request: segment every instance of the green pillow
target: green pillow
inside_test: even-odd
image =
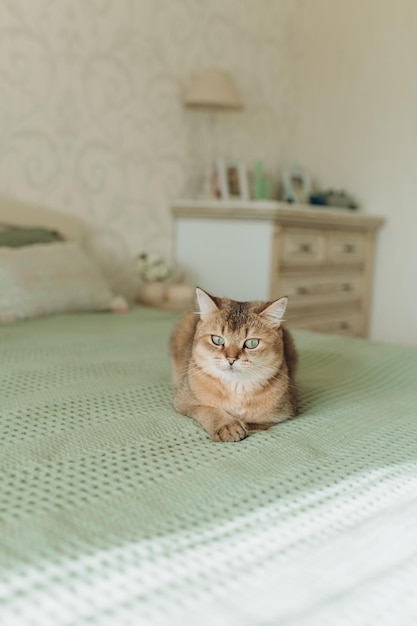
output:
[[[50,229],[39,227],[25,227],[9,226],[0,231],[0,247],[19,247],[36,244],[64,241],[58,232]]]

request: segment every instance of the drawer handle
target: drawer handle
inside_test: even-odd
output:
[[[308,289],[306,287],[300,286],[301,287],[297,287],[296,291],[297,295],[306,295],[308,293]]]
[[[342,290],[345,291],[352,291],[352,284],[350,283],[343,283],[342,286]]]
[[[311,245],[307,243],[303,243],[305,244],[301,244],[299,250],[300,248],[300,252],[307,253],[311,253],[312,249]]]
[[[342,322],[340,322],[339,327],[340,330],[347,330],[351,328],[350,324],[348,322],[344,321]]]
[[[344,252],[347,253],[353,253],[355,250],[355,246],[352,244],[345,244],[344,247]]]

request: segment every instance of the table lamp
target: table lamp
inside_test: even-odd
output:
[[[228,72],[222,69],[214,68],[210,68],[202,72],[196,76],[187,91],[184,98],[184,104],[188,107],[206,109],[209,114],[208,136],[207,143],[207,159],[203,187],[203,197],[209,198],[214,196],[212,180],[214,155],[216,151],[215,118],[216,111],[238,110],[243,108],[243,102],[231,76]]]

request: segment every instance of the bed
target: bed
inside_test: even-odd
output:
[[[0,323],[0,621],[1,625],[68,626],[166,626],[232,626],[415,625],[417,612],[417,418],[416,404],[417,350],[359,339],[293,331],[300,357],[299,382],[300,416],[234,444],[213,443],[198,423],[174,412],[167,343],[178,313],[133,305],[122,315],[102,310],[57,313]]]

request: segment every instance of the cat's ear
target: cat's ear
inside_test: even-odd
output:
[[[202,317],[209,314],[216,312],[218,308],[215,302],[211,296],[207,293],[201,289],[197,287],[196,290],[197,303],[198,303],[200,315]]]
[[[283,317],[285,313],[288,302],[288,297],[283,297],[275,301],[262,311],[260,315],[277,325],[281,324]]]

